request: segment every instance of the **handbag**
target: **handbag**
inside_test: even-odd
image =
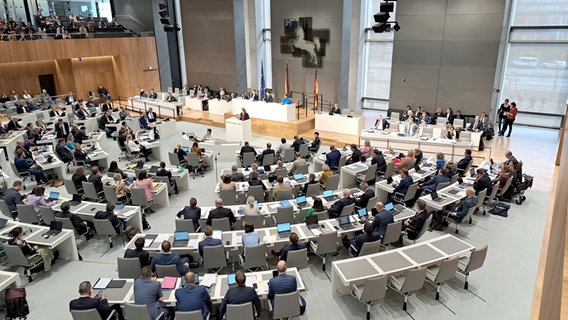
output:
[[[510,208],[510,205],[506,203],[497,201],[495,202],[494,202],[490,211],[488,211],[492,214],[497,215],[504,217],[508,217],[508,212]]]

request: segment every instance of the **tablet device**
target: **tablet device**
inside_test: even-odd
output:
[[[228,283],[229,285],[233,285],[236,284],[236,279],[235,274],[229,274],[228,277]]]

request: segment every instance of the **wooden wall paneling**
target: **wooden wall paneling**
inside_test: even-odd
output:
[[[59,94],[66,94],[67,92],[71,92],[75,93],[76,91],[75,81],[73,72],[73,68],[71,59],[61,59],[59,60],[55,60],[56,74],[57,89]]]
[[[56,67],[54,61],[35,61],[37,62],[23,63],[0,64],[0,73],[3,77],[0,77],[0,92],[4,92],[9,95],[9,94],[13,89],[21,96],[23,90],[27,90],[32,96],[40,93],[40,88],[38,79],[38,75],[45,74],[56,74]]]

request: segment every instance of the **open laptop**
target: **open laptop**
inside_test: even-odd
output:
[[[470,171],[470,176],[473,177],[471,178],[476,177],[476,172],[474,168],[471,168]]]
[[[333,194],[333,190],[325,190],[323,193],[323,198],[327,201],[332,201],[336,199],[335,195]]]
[[[392,202],[388,202],[390,203],[385,204],[385,210],[390,211],[392,211],[394,208],[394,206]]]
[[[277,225],[277,231],[280,238],[286,238],[290,236],[291,232],[291,224],[289,223],[282,223]]]
[[[151,168],[149,170],[150,173],[155,173],[159,170],[159,166],[151,166]]]
[[[432,199],[432,201],[439,203],[444,201],[445,199],[445,198],[440,197],[435,190],[431,192],[430,195]]]
[[[302,208],[306,206],[307,206],[307,201],[305,196],[300,196],[295,199],[298,208]]]
[[[368,215],[366,208],[360,208],[362,209],[358,209],[357,211],[359,219],[359,223],[363,224],[365,222],[363,221],[362,220],[363,217],[367,217]]]
[[[48,201],[55,201],[59,199],[59,192],[51,191],[47,200]]]
[[[338,221],[339,227],[343,230],[347,230],[355,228],[351,222],[351,217],[349,216],[341,216],[337,218],[337,223]]]
[[[293,175],[294,180],[296,180],[296,182],[300,183],[306,180],[303,174],[298,173]]]
[[[51,221],[50,226],[50,230],[44,233],[43,235],[46,236],[55,236],[59,234],[62,231],[63,223],[62,221],[57,221],[53,220],[55,221]]]
[[[306,218],[306,225],[308,229],[318,229],[319,227],[319,219],[317,215],[313,215]]]
[[[178,231],[174,232],[174,238],[173,247],[180,247],[187,246],[189,240],[188,236],[188,232],[184,231]]]
[[[392,184],[393,180],[393,178],[391,177],[389,177],[386,179],[387,183],[388,184]]]

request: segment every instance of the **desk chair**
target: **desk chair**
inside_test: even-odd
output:
[[[203,265],[205,269],[213,271],[214,273],[218,273],[221,269],[227,266],[226,253],[223,245],[219,245],[215,246],[207,246],[203,248]]]
[[[161,313],[154,319],[151,318],[148,308],[145,304],[142,305],[126,303],[124,305],[124,313],[126,319],[149,320],[158,320],[166,318],[164,312]]]
[[[236,205],[238,204],[236,191],[233,189],[221,189],[220,192],[220,197],[223,201],[223,205],[228,205],[226,206],[232,205]]]
[[[349,216],[353,214],[355,207],[355,203],[352,203],[352,204],[344,206],[341,211],[339,216]]]
[[[89,309],[87,310],[70,310],[72,317],[73,320],[100,320],[101,318],[100,314],[98,313],[97,309]],[[109,315],[106,319],[107,320],[116,319],[116,311],[111,309],[111,313]]]
[[[470,169],[473,163],[473,159],[469,161],[465,169],[457,169],[457,173],[458,173],[460,177],[463,177],[465,174],[469,174]],[[463,136],[463,133],[462,134]]]
[[[265,166],[274,164],[274,153],[270,153],[268,154],[264,154],[262,158],[262,161],[261,166]]]
[[[136,279],[140,277],[140,259],[136,257],[137,258],[129,258],[117,257],[118,273],[118,277],[122,279]],[[176,273],[176,278],[178,275]]]
[[[494,198],[495,198],[498,191],[498,181],[497,181],[491,185],[493,186],[492,193],[484,199],[483,208],[483,215],[486,215],[486,206],[488,205],[492,205],[493,201],[494,203]]]
[[[291,189],[287,189],[289,190],[279,190],[276,199],[278,201],[286,200],[290,200],[294,199],[293,190]]]
[[[119,147],[120,153],[120,157],[119,155],[118,160],[122,160],[129,161],[132,159],[131,155],[129,152],[129,150],[124,143],[124,141],[119,140],[121,139],[116,139],[117,143]]]
[[[450,185],[450,181],[446,182],[442,182],[438,183],[436,190],[437,191],[442,189]]]
[[[337,167],[330,167],[330,170],[337,174],[340,172],[341,167],[345,165],[347,160],[347,156],[341,156]]]
[[[66,191],[71,195],[82,195],[84,191],[83,189],[77,190],[77,189],[73,181],[70,179],[63,178]]]
[[[409,170],[410,170],[414,168],[416,163],[416,159],[413,159],[408,163],[407,168]]]
[[[468,221],[471,225],[471,217],[476,209],[477,207],[475,206],[473,207],[471,207],[466,214],[461,220],[454,219],[454,218],[448,215],[448,219],[447,220],[454,224],[455,224],[455,234],[459,234],[459,225],[466,221]]]
[[[433,217],[433,216],[431,213],[428,218],[426,220],[420,231],[417,236],[416,239],[413,240],[413,243],[416,243],[417,240],[422,237],[427,230],[431,224]]]
[[[131,201],[132,205],[142,207],[145,211],[152,206],[153,202],[153,200],[148,200],[145,193],[144,189],[140,188],[131,188],[130,191],[131,197]]]
[[[168,191],[168,195],[172,195],[174,193],[173,191],[173,187],[170,179],[166,176],[154,176],[154,181],[164,183],[167,187]],[[172,180],[174,179],[172,176]]]
[[[454,128],[459,127],[464,128],[464,120],[462,119],[454,119],[453,124],[453,126]]]
[[[93,183],[84,181],[82,183],[85,197],[96,202],[105,202],[104,195],[104,191],[98,192],[97,192],[95,187]]]
[[[383,172],[377,170],[377,175],[378,177],[382,177],[384,179],[391,178],[394,174],[395,173],[394,168],[395,163],[391,161],[390,160],[387,164],[385,171]]]
[[[304,175],[309,173],[309,164],[305,164],[303,165],[298,165],[295,170],[294,173],[295,174],[304,174]]]
[[[326,265],[326,258],[328,254],[337,252],[337,242],[338,244],[337,229],[332,232],[322,233],[318,236],[317,241],[310,241],[310,247],[312,252],[323,259],[322,270],[325,271]]]
[[[165,265],[161,265],[155,264],[156,269],[156,273],[158,277],[162,278],[167,276],[170,277],[179,277],[179,273],[175,264]]]
[[[259,186],[249,186],[247,193],[247,197],[249,196],[253,196],[255,200],[256,200],[260,203],[265,201],[265,194],[263,186],[257,185]]]
[[[305,144],[301,144],[299,148],[300,157],[306,159],[308,159],[310,155],[309,150],[309,145],[304,143]]]
[[[370,185],[374,184],[376,179],[377,169],[377,164],[370,165],[366,173],[362,174],[358,174],[356,179],[358,186],[362,181],[366,182]]]
[[[39,254],[35,254],[31,256],[26,257],[21,249],[18,245],[11,245],[5,242],[3,245],[9,264],[17,266],[20,266],[24,268],[24,275],[28,277],[28,281],[33,282],[32,273],[39,272],[43,270],[43,259]]]
[[[285,149],[284,150],[284,154],[283,159],[282,159],[284,163],[292,162],[295,160],[294,155],[294,149],[292,148],[287,148]]]
[[[246,152],[242,154],[241,163],[242,167],[247,168],[251,167],[252,164],[256,162],[256,158],[253,152]]]
[[[107,235],[109,243],[109,247],[113,249],[113,237],[117,235],[116,231],[112,224],[110,220],[106,219],[93,219],[94,225],[98,235]],[[121,236],[122,241],[124,247],[124,240]]]
[[[246,251],[244,255],[244,262],[241,255],[238,256],[241,260],[241,265],[246,269],[252,272],[254,268],[254,270],[263,269],[263,267],[267,267],[266,254],[267,249],[266,247],[266,243],[264,243],[256,246],[246,247]]]
[[[224,217],[226,218],[214,219],[211,220],[212,224],[212,228],[215,230],[227,231],[231,231],[231,227],[230,222],[228,217]]]
[[[246,320],[255,319],[255,312],[251,302],[249,302],[242,304],[227,304],[226,315],[226,320]]]
[[[496,196],[499,200],[501,200],[506,197],[505,196],[512,183],[514,176],[512,173],[511,175],[502,188],[499,188],[499,190]]]
[[[367,212],[370,212],[375,206],[378,200],[378,196],[377,195],[369,199],[366,208]]]
[[[318,217],[318,221],[328,220],[329,218],[327,209],[323,211],[319,212],[314,212],[313,215],[317,215]]]
[[[283,176],[281,177],[287,177],[288,175],[288,169],[284,168],[276,168],[274,171],[274,175],[277,177]]]
[[[404,295],[403,311],[406,311],[407,307],[408,296],[410,292],[416,291],[422,288],[425,280],[426,274],[427,269],[424,267],[415,269],[409,270],[405,275],[396,277],[392,276],[389,282],[389,288],[398,293]]]
[[[370,316],[371,307],[373,302],[384,298],[386,293],[387,285],[388,278],[384,275],[383,275],[376,278],[366,279],[362,287],[357,285],[352,285],[351,295],[366,305],[367,307],[366,319],[369,320]]]
[[[40,212],[42,219],[45,224],[50,225],[51,222],[55,220],[54,211],[52,208],[53,207],[48,207],[40,206]]]
[[[203,318],[201,310],[196,310],[194,311],[185,312],[177,311],[175,313],[175,319],[178,320],[203,320]],[[210,316],[210,312],[206,319],[207,320],[209,320]]]
[[[311,149],[307,149],[309,150],[309,158],[315,158],[319,151],[321,147],[321,143],[317,146],[319,147],[315,150]]]
[[[18,214],[18,210],[17,209],[14,211],[10,210],[4,199],[0,199],[0,211],[4,216],[8,217],[12,217],[13,219],[17,218]]]
[[[194,224],[192,219],[186,219],[176,218],[175,221],[175,230],[178,231],[184,231],[190,233],[194,233],[196,232]]]
[[[485,198],[486,198],[487,190],[488,189],[484,189],[484,190],[479,191],[477,195],[478,201],[476,207],[476,211],[481,212]],[[470,219],[470,225],[471,223],[471,217]]]
[[[319,195],[323,194],[322,193],[321,187],[319,183],[314,183],[316,184],[309,184],[307,188],[305,196],[308,198],[311,197]]]
[[[434,265],[427,268],[426,281],[436,286],[436,294],[435,299],[439,301],[439,294],[441,285],[446,282],[454,278],[455,274],[457,270],[459,260],[457,256],[442,261],[440,265]]]
[[[423,128],[422,132],[421,137],[427,137],[431,138],[433,135],[433,127],[423,127]]]
[[[478,269],[482,267],[484,263],[487,254],[488,246],[487,245],[476,249],[471,253],[470,257],[460,257],[457,269],[457,271],[465,276],[464,289],[468,290],[468,277],[470,272]]]
[[[264,216],[261,214],[257,215],[252,215],[244,216],[243,223],[243,228],[245,223],[249,222],[253,224],[255,229],[259,228],[263,228],[265,225],[265,223]]]
[[[168,152],[168,157],[169,161],[172,166],[176,166],[177,168],[181,167],[185,167],[187,164],[187,160],[185,159],[180,160],[177,154],[173,152]]]
[[[299,292],[295,291],[290,293],[284,294],[276,294],[274,297],[274,306],[269,302],[269,308],[273,313],[273,319],[281,319],[293,317],[300,315]]]
[[[26,223],[33,224],[37,224],[41,223],[32,205],[22,204],[17,204],[18,218],[19,218],[21,222]]]
[[[402,228],[402,220],[391,223],[387,225],[387,228],[385,234],[381,240],[381,247],[384,247],[386,252],[388,250],[389,244],[394,243],[399,241],[400,236]]]
[[[62,222],[63,225],[62,226],[63,229],[71,230],[73,231],[75,236],[82,236],[87,234],[88,232],[88,231],[80,235],[74,227],[70,219],[71,218],[66,218],[54,217],[54,220],[57,221]]]
[[[372,242],[364,242],[359,252],[357,251],[353,244],[350,247],[350,254],[353,256],[362,256],[377,253],[380,251],[381,244],[381,240],[380,239]],[[356,255],[352,253],[354,253],[359,253]]]
[[[103,185],[103,193],[107,202],[111,202],[117,204],[123,204],[127,202],[127,197],[123,197],[122,201],[118,198],[113,187],[111,186]]]
[[[326,183],[326,190],[337,190],[339,187],[339,174],[335,174],[333,175],[328,177]]]
[[[414,199],[415,196],[418,189],[418,182],[415,182],[408,187],[406,194],[398,193],[398,192],[394,194],[393,201],[406,206],[406,203]]]
[[[467,132],[463,131],[460,134],[460,140],[464,142],[471,142],[471,132]],[[460,120],[462,119],[458,119],[456,120]],[[456,121],[455,119],[454,122]]]
[[[274,223],[276,225],[283,223],[287,223],[294,224],[294,214],[293,207],[291,206],[287,207],[283,207],[279,206],[277,209],[276,213],[273,217]]]
[[[27,171],[19,172],[13,160],[10,163],[13,173],[22,181],[22,185],[24,190],[26,190],[25,182],[27,178],[31,178],[32,176],[30,172]]]
[[[307,267],[308,257],[307,252],[307,248],[303,248],[305,249],[290,251],[288,252],[286,261],[289,268],[295,267],[298,269],[302,269]]]

